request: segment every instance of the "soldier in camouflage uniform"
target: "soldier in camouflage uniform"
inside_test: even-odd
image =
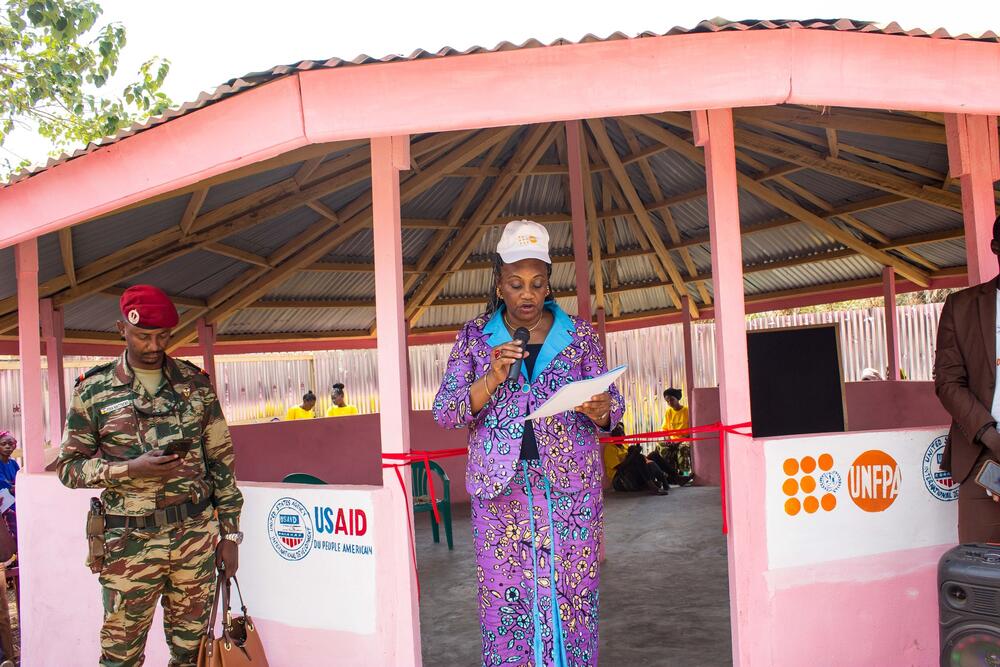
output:
[[[193,364],[168,357],[164,351],[178,314],[166,296],[155,287],[139,286],[127,289],[120,302],[124,319],[117,325],[126,342],[126,350],[118,360],[94,368],[81,377],[73,394],[58,464],[59,479],[68,487],[104,488],[101,497],[105,509],[104,560],[99,579],[103,589],[104,620],[101,635],[101,666],[130,667],[143,665],[145,644],[157,600],[162,597],[166,638],[171,654],[170,667],[194,667],[200,639],[205,634],[218,567],[231,577],[238,567],[239,519],[243,499],[233,475],[234,454],[229,431],[208,376]],[[187,454],[164,454],[172,442],[191,440]]]

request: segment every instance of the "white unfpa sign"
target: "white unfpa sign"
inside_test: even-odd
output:
[[[245,500],[241,521],[246,540],[240,550],[240,578],[246,582],[254,616],[294,626],[368,634],[375,632],[375,547],[371,491],[319,486],[312,488],[280,488],[246,485],[241,487]]]
[[[940,466],[947,435],[936,429],[866,432],[779,439],[765,442],[768,558],[771,569],[798,566],[957,542],[957,485]]]

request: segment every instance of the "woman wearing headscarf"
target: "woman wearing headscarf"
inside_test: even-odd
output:
[[[469,449],[466,483],[471,499],[484,665],[512,664],[565,667],[596,666],[598,649],[598,546],[603,527],[602,457],[597,435],[620,422],[624,409],[622,397],[614,386],[570,411],[530,422],[523,418],[567,383],[600,375],[606,370],[602,347],[591,323],[568,315],[551,298],[548,232],[536,222],[524,220],[508,223],[497,246],[490,300],[485,313],[467,323],[458,335],[433,407],[435,420],[444,427],[469,429]],[[521,326],[531,335],[525,350],[511,338]],[[522,359],[520,375],[508,380],[510,367]]]

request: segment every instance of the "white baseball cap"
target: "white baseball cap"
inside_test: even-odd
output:
[[[546,229],[539,223],[525,219],[508,223],[504,229],[496,250],[504,263],[508,264],[527,259],[537,259],[551,265],[549,253],[549,235]]]

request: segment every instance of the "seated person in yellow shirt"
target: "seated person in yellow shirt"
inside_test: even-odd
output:
[[[686,442],[691,434],[683,432],[690,427],[688,407],[681,405],[682,392],[680,389],[671,387],[664,391],[663,395],[668,406],[661,427],[661,431],[682,431],[667,437],[667,443],[657,451],[652,452],[648,457],[666,471],[671,483],[683,486],[689,484],[693,481],[690,474],[691,465],[690,450],[690,443]]]
[[[353,415],[359,414],[358,408],[352,405],[347,405],[345,397],[345,385],[342,383],[334,383],[331,393],[331,399],[333,404],[326,412],[326,417],[335,417]]]
[[[301,406],[294,406],[289,409],[286,416],[286,420],[310,419],[315,418],[314,408],[316,401],[316,397],[310,389],[303,397],[303,401]]]

